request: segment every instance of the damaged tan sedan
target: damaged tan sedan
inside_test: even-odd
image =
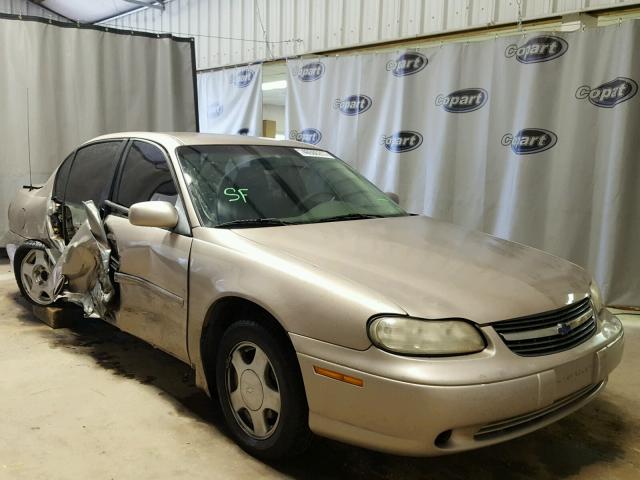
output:
[[[597,287],[584,270],[569,262],[528,247],[426,217],[408,214],[386,195],[332,154],[306,144],[245,137],[182,133],[123,133],[99,137],[77,148],[42,188],[20,190],[10,209],[10,252],[18,285],[26,298],[38,305],[80,304],[86,316],[99,317],[192,365],[198,385],[218,399],[231,434],[244,449],[259,457],[274,458],[302,451],[315,434],[382,451],[410,455],[438,455],[490,445],[528,433],[570,414],[597,396],[623,355],[622,324],[603,307]]]

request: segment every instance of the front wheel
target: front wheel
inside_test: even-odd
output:
[[[234,438],[241,447],[253,455],[268,459],[275,459],[300,453],[308,446],[311,436],[308,426],[308,409],[297,361],[291,347],[283,336],[257,321],[241,320],[230,325],[223,335],[219,346],[216,365],[216,380],[218,395],[225,420]]]

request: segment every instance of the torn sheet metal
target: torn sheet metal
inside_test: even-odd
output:
[[[64,299],[82,306],[86,317],[105,318],[109,310],[109,303],[113,299],[115,291],[109,275],[109,260],[111,251],[99,213],[93,201],[83,202],[87,218],[80,226],[75,234],[64,248],[56,262],[53,271],[53,276],[55,288],[54,293],[55,299]]]

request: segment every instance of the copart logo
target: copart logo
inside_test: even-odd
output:
[[[342,113],[349,116],[358,115],[365,112],[371,108],[373,101],[368,95],[361,95],[353,95],[343,98],[334,99],[333,108],[337,109]]]
[[[453,113],[462,113],[471,112],[480,109],[487,103],[488,97],[487,91],[481,88],[468,88],[452,92],[446,96],[441,94],[437,95],[435,101],[435,106],[441,106],[445,111]]]
[[[249,68],[245,68],[237,71],[233,73],[232,78],[232,84],[239,88],[245,88],[251,83],[255,76],[255,71]]]
[[[569,48],[567,41],[560,37],[548,35],[540,35],[530,39],[522,45],[512,44],[508,46],[505,51],[505,56],[508,58],[515,57],[519,62],[524,64],[544,62],[555,59],[563,55]]]
[[[318,130],[314,128],[306,128],[300,131],[292,130],[289,133],[289,139],[315,145],[319,143],[322,138],[322,133]]]
[[[388,135],[383,135],[381,139],[381,143],[388,151],[396,153],[401,153],[411,151],[417,149],[423,143],[423,136],[419,133],[415,131],[403,131],[405,130]]]
[[[222,104],[218,102],[214,102],[208,106],[207,113],[208,118],[210,119],[214,119],[220,117],[223,113],[224,109]]]
[[[407,52],[400,55],[396,60],[391,60],[386,63],[386,70],[392,73],[394,76],[399,77],[415,74],[423,70],[428,65],[428,60],[426,56],[417,52]]]
[[[616,77],[616,78],[597,87],[593,88],[589,86],[585,85],[578,88],[575,94],[576,98],[581,100],[586,99],[595,106],[606,108],[612,108],[618,104],[628,100],[635,96],[638,90],[638,84],[632,79],[625,77]]]
[[[305,64],[301,66],[297,73],[297,78],[304,82],[310,82],[315,81],[319,79],[324,75],[325,71],[325,65],[321,62],[311,62]]]
[[[539,153],[547,150],[553,147],[557,141],[557,135],[551,131],[539,128],[525,128],[514,134],[508,133],[503,136],[501,142],[503,146],[511,146],[512,151],[516,154],[521,155]]]

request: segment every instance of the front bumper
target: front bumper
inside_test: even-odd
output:
[[[444,380],[443,371],[458,372],[467,360],[461,357],[435,361],[383,354],[394,379],[382,374],[381,352],[373,347],[365,351],[357,351],[331,346],[314,344],[315,340],[291,335],[299,360],[308,400],[310,429],[319,435],[372,449],[396,454],[422,456],[439,455],[486,446],[520,436],[549,424],[575,411],[590,401],[604,388],[609,374],[620,362],[623,349],[623,335],[621,326],[617,331],[610,326],[620,324],[616,318],[606,312],[602,324],[609,324],[608,330],[601,326],[594,337],[574,349],[545,357],[519,357],[495,344],[496,337],[491,337],[488,351],[476,358],[475,382],[469,381],[468,367],[464,384],[455,384],[455,377]],[[496,368],[496,357],[510,365],[504,372],[513,372],[515,368],[530,369],[526,375],[500,379],[482,372],[482,364]],[[342,373],[363,380],[362,388],[314,373],[314,366]],[[537,365],[543,366],[543,370],[535,371]],[[430,371],[434,382],[429,381]]]

